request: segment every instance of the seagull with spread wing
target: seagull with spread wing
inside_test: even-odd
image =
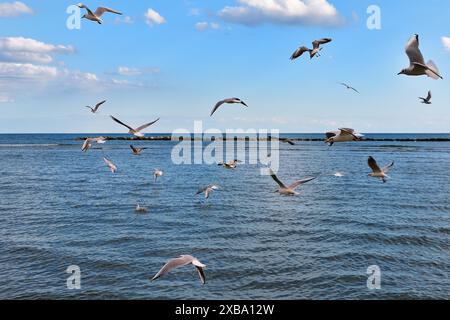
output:
[[[248,107],[248,106],[245,102],[238,98],[230,98],[222,100],[218,102],[217,102],[212,111],[210,115],[211,117],[218,109],[218,108],[225,104],[241,104],[246,107]]]
[[[89,108],[93,114],[97,113],[98,109],[99,111],[100,106],[104,104],[107,101],[105,100],[103,101],[102,101],[98,103],[93,107],[89,106],[86,106],[86,108]]]
[[[293,146],[294,145],[295,145],[294,141],[288,138],[279,138],[279,141],[283,143],[286,143]]]
[[[360,93],[358,90],[351,86],[345,83],[340,83],[340,85],[345,86],[348,90],[352,90],[356,92],[356,93]]]
[[[227,163],[223,162],[218,163],[219,166],[223,166],[226,169],[234,169],[236,168],[238,163],[242,163],[242,161],[236,159]]]
[[[430,60],[426,65],[425,60],[419,48],[419,35],[415,33],[408,42],[406,46],[405,51],[408,57],[410,62],[410,66],[402,70],[398,75],[417,76],[427,75],[429,77],[436,80],[440,78],[440,79],[444,79],[439,73],[438,69],[434,62]]]
[[[206,282],[206,278],[204,272],[204,268],[206,268],[206,265],[202,264],[199,260],[194,257],[190,255],[181,255],[180,257],[173,259],[169,260],[151,280],[151,282],[163,276],[172,270],[176,268],[185,266],[191,264],[196,268],[202,284],[204,285]]]
[[[210,195],[214,190],[218,190],[219,188],[219,186],[215,185],[211,185],[207,186],[198,190],[199,191],[195,194],[198,195],[202,193],[205,193],[205,199],[208,199]]]
[[[134,156],[135,154],[136,156],[140,155],[142,151],[148,149],[144,147],[143,148],[139,148],[135,147],[132,145],[130,145],[130,148]]]
[[[314,49],[310,49],[304,46],[299,47],[291,56],[290,60],[294,60],[298,58],[304,54],[305,52],[309,52],[310,56],[310,59],[313,59],[315,55],[316,56],[320,56],[319,52],[324,48],[319,47],[324,44],[328,43],[332,41],[332,39],[328,38],[321,38],[323,39],[316,40],[312,42],[313,48]]]
[[[279,188],[276,192],[282,195],[291,196],[297,195],[300,194],[295,191],[298,187],[311,181],[316,179],[318,177],[312,177],[296,181],[292,184],[288,186],[287,186],[282,182],[280,181],[274,172],[270,169],[270,174],[272,178],[279,186]]]
[[[421,102],[424,104],[433,104],[431,103],[432,95],[431,91],[428,91],[428,94],[426,98],[422,97],[420,97],[418,98],[423,101]]]
[[[95,138],[89,138],[85,139],[84,144],[83,142],[82,150],[83,152],[87,152],[92,146],[93,142],[95,142],[99,144],[102,144],[106,143],[107,139],[104,137],[99,137]]]
[[[153,174],[154,178],[154,182],[156,182],[158,178],[163,176],[163,171],[159,169],[154,169],[154,173]]]
[[[111,161],[105,157],[103,159],[106,164],[110,169],[112,173],[116,173],[118,169],[116,165]]]
[[[133,128],[130,126],[124,123],[116,118],[112,116],[110,116],[115,122],[120,124],[123,126],[124,126],[129,129],[129,131],[128,133],[133,135],[137,137],[144,137],[144,135],[141,131],[147,128],[155,123],[160,120],[159,118],[154,121],[141,126],[137,128]]]
[[[324,142],[329,143],[330,146],[337,142],[361,141],[364,136],[364,135],[357,133],[356,133],[354,129],[346,128],[342,128],[338,130],[340,131],[331,131],[326,133],[327,140]]]
[[[97,24],[102,24],[101,16],[107,12],[122,15],[122,13],[112,9],[104,7],[98,7],[95,12],[92,12],[87,6],[80,2],[77,6],[82,9],[86,9],[87,13],[81,17],[95,22],[99,23]]]
[[[375,159],[371,156],[368,159],[368,164],[370,168],[371,168],[373,172],[369,174],[368,175],[368,176],[381,179],[385,184],[386,182],[389,177],[387,174],[392,168],[394,165],[394,161],[393,161],[388,165],[383,168],[380,168],[377,163]]]

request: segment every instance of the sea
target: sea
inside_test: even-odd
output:
[[[275,193],[277,186],[270,176],[260,174],[263,164],[242,162],[233,171],[214,164],[181,164],[173,162],[173,151],[180,141],[131,141],[134,146],[146,148],[140,156],[132,156],[128,141],[109,141],[105,144],[94,144],[88,152],[82,153],[80,137],[97,136],[101,134],[2,134],[0,138],[0,299],[124,299],[177,300],[192,299],[207,300],[232,299],[288,300],[311,299],[325,300],[430,299],[450,299],[450,134],[366,134],[368,138],[391,140],[341,143],[329,147],[322,141],[299,141],[294,145],[280,144],[278,178],[287,184],[312,175],[318,178],[298,188],[299,196],[287,197]],[[155,282],[150,280],[168,260],[184,254],[193,255],[206,265],[206,284],[202,285],[193,265],[177,268]],[[367,156],[373,156],[381,166],[395,162],[386,183],[368,176]],[[207,198],[196,194],[198,189],[214,183],[221,187]],[[118,171],[114,174],[104,165],[103,156],[117,164]],[[325,138],[317,134],[288,134],[289,138]],[[162,169],[165,174],[155,182],[153,176],[154,168]],[[138,203],[149,210],[144,214],[136,214],[135,207]],[[421,141],[429,138],[443,141]]]

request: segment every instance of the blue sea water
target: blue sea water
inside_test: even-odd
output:
[[[74,138],[87,135],[41,135],[0,135],[0,299],[49,299],[449,299],[450,292],[450,142],[360,142],[337,144],[330,148],[322,142],[299,142],[295,146],[281,145],[279,178],[287,183],[320,172],[319,178],[298,190],[302,193],[295,197],[284,197],[274,193],[276,186],[270,177],[260,175],[259,165],[243,164],[233,171],[213,165],[174,165],[170,159],[174,141],[140,141],[133,144],[148,147],[140,157],[132,156],[127,141],[112,141],[83,153],[80,149],[82,143]],[[149,280],[167,260],[182,254],[192,254],[206,265],[207,284],[202,286],[193,267],[189,266],[175,270],[153,283]],[[367,158],[371,154],[382,164],[396,161],[387,184],[368,177]],[[81,268],[81,290],[68,290],[66,268],[75,264]],[[381,270],[381,290],[367,289],[367,267],[377,265]],[[217,182],[223,189],[213,193],[208,202],[195,194],[198,187]],[[450,135],[368,135],[368,137],[407,138],[450,138]],[[103,156],[110,158],[120,169],[113,175],[102,161]],[[148,214],[138,215],[133,211],[137,202],[149,208]],[[154,184],[152,174],[154,168],[164,169],[164,176]],[[331,174],[338,170],[346,175],[339,179]],[[319,135],[294,135],[288,137],[323,137]]]

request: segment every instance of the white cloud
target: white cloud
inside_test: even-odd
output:
[[[28,63],[10,63],[0,62],[0,79],[11,78],[19,78],[33,80],[31,79],[48,80],[54,78],[58,75],[57,67],[41,66],[35,65]]]
[[[221,26],[217,23],[199,22],[195,24],[195,27],[197,31],[204,31],[208,29],[219,29],[220,27]]]
[[[122,76],[138,76],[146,74],[152,74],[159,73],[161,69],[157,68],[141,68],[143,69],[137,68],[132,68],[123,66],[119,66],[116,73]]]
[[[4,2],[0,3],[0,17],[15,17],[26,14],[33,14],[33,10],[25,4],[23,2],[17,1],[15,2]]]
[[[166,23],[166,19],[159,14],[159,13],[154,10],[150,8],[149,8],[145,14],[146,22],[150,26],[163,24]]]
[[[326,0],[238,0],[239,5],[235,6],[228,6],[224,8],[219,12],[219,16],[226,21],[236,23],[248,25],[257,25],[267,23],[298,25],[324,25],[328,26],[340,24],[341,19],[336,8]]]
[[[47,44],[33,39],[21,37],[4,37],[0,39],[0,58],[4,60],[18,62],[31,62],[47,64],[53,62],[52,54],[61,54],[74,53],[75,51],[74,47],[70,46]]]
[[[450,51],[450,37],[446,37],[444,35],[441,39],[443,45],[447,51]]]

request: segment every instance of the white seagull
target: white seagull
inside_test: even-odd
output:
[[[82,151],[85,152],[86,152],[92,147],[92,143],[95,142],[99,144],[103,144],[107,141],[105,137],[99,137],[95,138],[87,138],[84,142],[82,147]]]
[[[154,178],[154,182],[156,182],[158,178],[158,177],[162,177],[163,175],[163,171],[159,170],[160,169],[155,169],[153,174]]]
[[[223,166],[226,169],[234,169],[236,168],[238,163],[242,163],[242,161],[236,159],[227,163],[222,162],[218,163],[219,166]]]
[[[140,132],[160,120],[159,118],[154,121],[141,126],[135,129],[124,123],[116,118],[112,116],[110,116],[114,121],[129,129],[129,131],[128,133],[133,135],[137,137],[144,137],[144,134]]]
[[[398,75],[419,76],[426,75],[431,78],[436,80],[440,78],[440,79],[444,79],[439,73],[438,69],[434,62],[430,60],[426,65],[423,56],[419,48],[419,35],[415,33],[408,42],[405,49],[407,56],[409,57],[410,65],[409,67],[402,70]]]
[[[202,193],[205,193],[205,199],[208,199],[210,195],[214,190],[218,190],[219,188],[219,186],[215,185],[211,185],[207,186],[198,190],[199,191],[195,194],[198,195]]]
[[[423,101],[421,102],[424,104],[432,104],[431,101],[432,95],[431,91],[428,91],[428,94],[426,98],[422,97],[420,97],[418,98]]]
[[[80,2],[77,6],[82,9],[86,9],[87,13],[81,17],[83,18],[99,23],[97,24],[102,24],[101,16],[106,12],[114,13],[115,14],[122,15],[122,13],[112,9],[104,7],[98,7],[95,12],[92,12],[87,6]]]
[[[338,83],[341,84],[343,86],[345,86],[348,90],[352,90],[356,92],[356,93],[360,93],[358,90],[353,87],[348,85],[349,84],[343,83]]]
[[[89,108],[93,114],[97,113],[98,110],[100,106],[104,104],[106,101],[105,99],[104,101],[97,103],[94,107],[88,106],[85,107],[88,108]]]
[[[368,159],[368,164],[371,169],[372,169],[373,173],[368,174],[368,176],[376,178],[382,179],[383,183],[386,183],[389,177],[387,174],[392,168],[394,166],[394,162],[393,160],[390,164],[383,168],[380,168],[377,163],[375,159],[371,156]]]
[[[357,133],[356,133],[354,129],[346,128],[342,128],[338,130],[340,131],[331,131],[326,133],[327,140],[324,142],[329,143],[330,146],[337,142],[361,141],[364,136],[364,135]]]
[[[218,102],[217,102],[212,111],[210,115],[211,116],[217,111],[219,107],[220,107],[224,104],[241,104],[245,106],[245,107],[249,107],[248,106],[245,102],[238,98],[230,98],[222,100]]]
[[[147,208],[146,208],[142,206],[139,205],[141,204],[137,204],[135,208],[135,212],[138,213],[146,213],[148,212]]]
[[[332,41],[332,39],[328,38],[323,38],[323,39],[312,41],[313,49],[310,49],[304,46],[299,47],[291,56],[290,60],[294,60],[298,58],[304,54],[305,52],[309,52],[310,54],[310,59],[314,58],[315,55],[320,56],[319,52],[323,49],[319,47],[321,46],[320,45],[328,43]]]
[[[300,194],[295,191],[295,189],[296,189],[300,186],[306,183],[316,179],[318,177],[314,177],[303,179],[304,180],[299,180],[288,186],[287,186],[280,181],[274,172],[270,169],[270,174],[273,180],[279,185],[279,189],[276,192],[281,194],[282,195],[292,196]]]
[[[105,157],[103,159],[106,164],[110,169],[112,173],[116,173],[118,169],[116,165],[113,164],[110,160]]]
[[[163,276],[169,272],[173,269],[191,264],[195,266],[196,268],[202,284],[204,285],[206,282],[205,274],[204,273],[204,269],[207,265],[202,264],[199,260],[194,257],[190,255],[181,255],[180,257],[173,259],[169,260],[151,280],[151,282]]]

